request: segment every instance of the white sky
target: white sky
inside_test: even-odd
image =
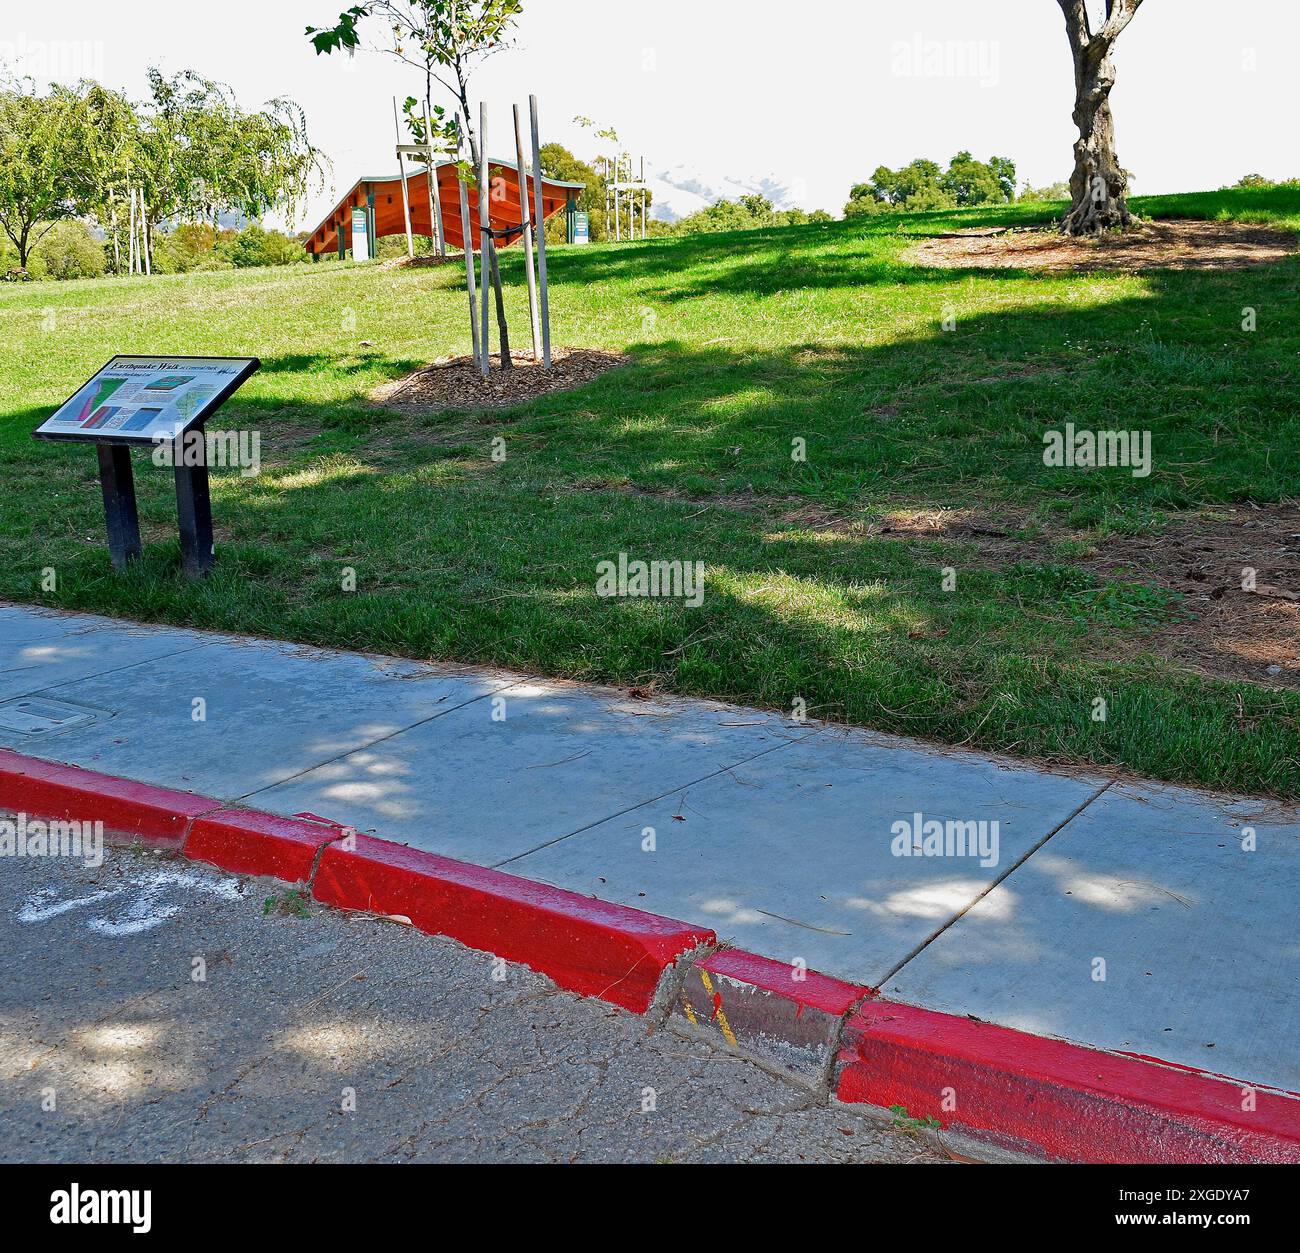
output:
[[[580,113],[617,128],[629,150],[646,153],[648,167],[692,165],[709,177],[775,175],[799,189],[804,206],[841,210],[850,186],[881,164],[899,165],[920,154],[944,161],[960,149],[1012,157],[1022,178],[1039,185],[1069,176],[1072,82],[1063,18],[1055,0],[786,0],[526,0],[517,48],[496,55],[481,69],[473,87],[492,106],[493,152],[508,153],[509,104],[537,93],[542,107],[543,135],[589,157],[593,144],[570,119]],[[169,0],[0,1],[0,58],[41,79],[89,76],[142,97],[149,63],[169,72],[189,68],[232,85],[245,108],[282,93],[304,105],[313,139],[334,161],[334,180],[341,191],[358,176],[394,170],[391,95],[422,94],[418,75],[377,53],[318,58],[303,35],[306,25],[328,25],[351,0],[222,0],[207,4]],[[1300,5],[1288,0],[1148,0],[1117,45],[1115,105],[1120,159],[1133,173],[1137,192],[1215,188],[1251,171],[1279,177],[1300,175],[1295,51],[1300,44]],[[313,200],[310,226],[330,197]]]

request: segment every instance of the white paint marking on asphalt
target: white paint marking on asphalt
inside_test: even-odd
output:
[[[60,888],[42,888],[33,893],[17,912],[18,920],[25,923],[42,922],[84,905],[93,904],[100,900],[116,895],[118,890],[108,890],[95,892],[87,896],[60,901],[56,901]],[[57,903],[46,905],[50,900]]]
[[[88,918],[86,925],[92,932],[115,938],[139,934],[157,927],[180,912],[183,904],[165,897],[174,890],[204,893],[231,902],[241,900],[239,882],[234,879],[213,879],[197,873],[170,869],[158,869],[133,874],[120,886],[66,899],[59,900],[60,888],[42,888],[33,893],[15,913],[19,921],[25,923],[43,922],[75,909],[94,906],[106,899],[126,897],[125,907],[114,917],[99,915]]]

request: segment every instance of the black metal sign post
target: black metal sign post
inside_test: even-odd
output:
[[[114,569],[121,571],[142,553],[131,453],[133,447],[155,448],[170,443],[177,501],[182,569],[193,579],[210,573],[215,559],[205,424],[227,398],[261,365],[257,358],[227,358],[118,356],[110,361],[32,434],[38,439],[96,444],[110,555]],[[203,456],[192,457],[187,437],[194,433],[203,441]]]

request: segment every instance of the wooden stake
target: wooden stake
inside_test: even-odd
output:
[[[488,172],[489,168],[486,143],[486,105],[480,104],[480,166],[477,180],[478,188],[480,231],[480,274],[481,304],[480,327],[482,340],[480,368],[484,377],[488,376],[490,365],[490,314],[489,305],[491,236],[488,203]]]
[[[110,212],[110,217],[114,262],[114,275],[120,275],[121,262],[120,245],[116,208],[115,190],[110,190],[109,194]]]
[[[533,247],[533,230],[529,205],[529,195],[519,106],[515,104],[513,108],[519,190],[524,247],[526,256],[526,272],[532,340],[533,356],[535,361],[541,361],[540,331]],[[544,230],[544,222],[539,222],[539,230]],[[534,171],[534,180],[540,176]]]
[[[490,262],[490,273],[496,308],[496,314],[499,336],[499,358],[502,371],[507,371],[513,368],[509,339],[508,321],[504,301],[504,293],[495,238],[491,230],[489,213],[489,239],[488,255]],[[491,169],[487,154],[486,139],[483,143],[483,156],[486,174],[490,181]],[[481,121],[485,134],[486,128],[486,113],[485,106],[481,106]]]
[[[459,160],[462,156],[464,132],[459,114],[456,114],[456,123],[458,140],[457,155],[458,160],[457,175],[463,245],[466,265],[470,323],[474,360],[482,369],[482,361],[476,293],[474,254],[467,189],[459,167]]]
[[[441,199],[434,152],[429,102],[426,98],[424,105],[424,115],[426,124],[427,170],[432,235],[436,243],[437,252],[440,257],[446,257],[446,244],[441,213]]]
[[[143,190],[141,188],[139,193],[140,205],[140,219],[141,239],[144,262],[144,271],[147,276],[151,276],[151,252],[148,234],[148,221]]]
[[[405,160],[401,150],[401,131],[396,97],[393,96],[393,106],[397,152],[401,181],[406,239],[407,241],[408,258],[413,258],[414,254],[409,197]]]
[[[531,134],[533,151],[534,189],[536,198],[537,244],[540,291],[541,322],[544,368],[548,370],[552,368],[551,337],[549,313],[549,293],[545,233],[545,217],[538,108],[536,95],[530,95]]]
[[[128,260],[128,273],[134,275],[136,271],[136,204],[134,187],[129,187],[129,237]]]

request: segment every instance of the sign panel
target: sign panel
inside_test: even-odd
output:
[[[99,370],[83,387],[33,432],[34,438],[110,444],[155,444],[162,440],[172,440],[201,423],[261,364],[256,358],[225,358],[116,356]]]
[[[589,214],[580,211],[574,214],[574,243],[586,245],[590,242]]]
[[[351,244],[354,261],[362,262],[370,260],[369,251],[368,216],[366,207],[354,207],[351,212]]]

